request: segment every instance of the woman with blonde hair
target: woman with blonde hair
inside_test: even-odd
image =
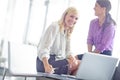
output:
[[[37,66],[37,72],[56,73],[54,74],[70,74],[75,71],[76,71],[78,66],[79,66],[79,61],[75,59],[74,55],[70,50],[70,41],[71,35],[73,31],[75,25],[78,19],[78,12],[75,7],[70,7],[66,9],[62,16],[60,20],[56,22],[54,22],[49,26],[45,32],[45,33],[42,38],[39,46],[38,47],[38,54],[36,62],[37,63],[36,68]]]

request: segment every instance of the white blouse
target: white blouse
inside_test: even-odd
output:
[[[60,28],[57,22],[55,22],[51,24],[47,29],[45,33],[41,39],[40,45],[38,47],[38,56],[41,61],[43,57],[47,57],[49,60],[50,56],[51,55],[56,55],[56,60],[59,60],[64,59],[68,57],[68,55],[72,54],[70,51],[70,39],[67,38],[67,34],[63,32],[60,32]]]

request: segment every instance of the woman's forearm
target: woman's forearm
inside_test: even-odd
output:
[[[42,60],[44,65],[49,65],[48,60],[45,56]]]
[[[45,57],[42,59],[44,66],[45,72],[49,73],[53,73],[53,69],[52,65],[49,64],[48,59],[49,58]]]
[[[88,52],[92,52],[92,45],[90,44],[86,45],[88,46]]]

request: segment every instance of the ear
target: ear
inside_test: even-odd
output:
[[[107,9],[104,7],[102,8],[104,13],[106,13]]]

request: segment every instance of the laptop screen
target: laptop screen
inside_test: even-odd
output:
[[[111,56],[104,55],[92,53],[85,53],[82,59],[81,63],[77,72],[76,77],[80,79],[91,80],[111,80],[115,70],[118,60],[118,59]]]

